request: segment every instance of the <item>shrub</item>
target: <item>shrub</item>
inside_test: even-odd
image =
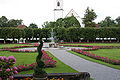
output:
[[[0,56],[0,64],[1,62],[0,67],[0,80],[6,80],[7,78],[12,79],[13,79],[13,75],[19,73],[15,70],[17,70],[17,67],[13,67],[13,66],[16,62],[16,60],[13,56],[9,56],[8,58],[4,56]]]

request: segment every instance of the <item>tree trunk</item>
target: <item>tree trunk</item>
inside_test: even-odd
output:
[[[13,37],[13,42],[11,43],[14,43],[15,42]]]
[[[4,43],[6,43],[6,39],[4,37]]]

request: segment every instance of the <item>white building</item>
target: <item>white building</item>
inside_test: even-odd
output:
[[[63,0],[55,0],[55,4],[54,15],[54,21],[55,21],[60,18],[63,18],[63,10],[64,12],[63,7]],[[82,21],[79,15],[72,9],[71,9],[69,13],[64,17],[67,17],[74,16],[79,22],[82,28],[84,28],[84,24],[82,24]]]
[[[55,21],[59,18],[63,18],[63,0],[55,0],[55,4],[54,15],[54,21]]]

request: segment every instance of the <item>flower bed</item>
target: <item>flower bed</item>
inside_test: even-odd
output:
[[[120,49],[120,46],[96,46],[84,45],[61,45],[59,46],[63,46],[76,47],[87,47],[91,48],[95,47],[101,49]]]
[[[1,49],[9,49],[20,48],[31,47],[37,47],[39,45],[32,45],[28,46],[20,46],[8,47],[4,47]]]
[[[45,68],[51,67],[55,67],[57,62],[50,57],[49,56],[44,50],[42,50],[43,56],[42,54],[42,59],[45,65]],[[18,70],[16,71],[20,72],[23,71],[32,70],[36,65],[36,63],[31,63],[33,64],[26,64],[17,66]]]
[[[18,52],[37,52],[37,50],[26,50],[14,49],[4,49],[5,51]]]
[[[92,58],[106,62],[114,65],[120,65],[120,60],[111,59],[107,57],[99,56],[95,54],[88,52],[85,51],[80,49],[70,49],[73,51],[81,54]],[[85,49],[88,50],[90,49]],[[92,50],[94,50],[93,48]]]
[[[29,46],[20,46],[8,47],[4,47],[1,49],[0,50],[1,51],[5,51],[18,52],[37,52],[37,50],[26,50],[14,49],[16,48],[20,48],[33,47],[37,47],[39,45],[37,43]]]
[[[82,45],[62,45],[60,46],[65,46],[78,47],[89,47],[91,48],[79,49],[74,49],[76,48],[72,49],[71,50],[78,53],[79,53],[83,55],[88,56],[92,58],[106,62],[114,65],[120,65],[120,60],[112,59],[111,59],[107,57],[99,56],[95,54],[88,52],[85,51],[95,50],[102,49],[107,49],[105,48],[109,49],[113,48],[111,49],[115,48],[119,48],[120,46],[96,46]]]
[[[120,46],[99,46],[101,50],[102,49],[120,49]]]
[[[92,48],[94,46],[86,45],[61,45],[59,46],[64,46],[75,47],[88,47]]]

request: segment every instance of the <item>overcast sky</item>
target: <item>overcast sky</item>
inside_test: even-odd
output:
[[[9,19],[22,19],[24,24],[28,26],[31,23],[36,23],[40,28],[42,24],[46,21],[53,21],[54,19],[54,11],[53,13],[54,8],[54,4],[55,0],[0,0],[0,18],[1,16],[5,16]],[[65,17],[67,13],[72,9],[74,9],[82,19],[84,16],[85,11],[88,6],[93,9],[94,9],[95,12],[98,16],[96,20],[95,21],[97,22],[102,20],[107,16],[111,16],[113,20],[114,19],[118,17],[119,15],[120,17],[120,0],[63,0],[63,7],[64,11],[64,15]]]

